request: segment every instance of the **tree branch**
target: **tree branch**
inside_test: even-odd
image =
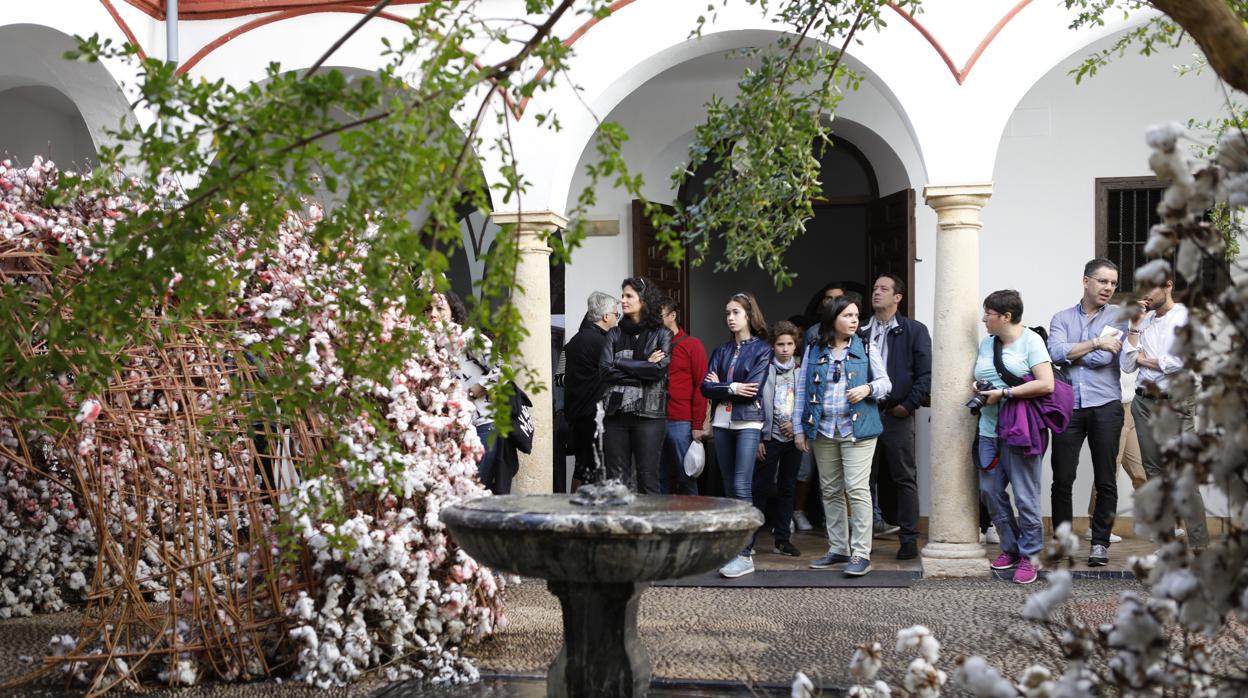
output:
[[[1199,45],[1215,72],[1232,87],[1243,92],[1248,92],[1248,30],[1241,19],[1225,0],[1152,0],[1152,5],[1163,12],[1190,34]]]
[[[338,38],[329,48],[304,74],[305,79],[311,76],[352,36],[367,23],[380,13],[393,0],[379,0],[352,28]]]

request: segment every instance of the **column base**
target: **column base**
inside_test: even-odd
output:
[[[924,578],[977,577],[987,576],[990,572],[986,552],[983,545],[976,543],[943,543],[933,542],[926,545],[920,552]]]

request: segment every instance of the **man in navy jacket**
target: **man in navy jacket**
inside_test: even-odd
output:
[[[893,520],[900,527],[898,559],[911,559],[917,556],[919,508],[915,454],[915,414],[920,406],[930,406],[931,368],[931,339],[926,325],[897,313],[905,291],[904,281],[895,274],[883,273],[875,280],[871,296],[873,317],[859,332],[870,345],[870,351],[880,352],[892,385],[889,395],[879,403],[884,430],[878,441],[873,469],[879,484],[879,504],[886,520]]]

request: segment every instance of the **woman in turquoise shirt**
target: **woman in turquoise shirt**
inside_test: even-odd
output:
[[[1043,455],[1027,456],[1021,447],[1007,445],[997,434],[997,420],[1001,399],[1021,399],[1048,395],[1054,391],[1052,364],[1044,341],[1038,334],[1022,325],[1023,302],[1016,290],[999,290],[987,296],[983,303],[983,321],[989,335],[980,343],[974,370],[974,380],[991,383],[991,389],[981,390],[973,384],[972,391],[984,397],[984,405],[979,413],[977,449],[980,491],[988,507],[1001,541],[1001,553],[990,565],[995,570],[1014,569],[1013,581],[1028,585],[1038,577],[1033,559],[1043,548],[1040,490]],[[994,365],[994,344],[1002,342],[1002,363],[1008,372],[1020,378],[1030,373],[1034,379],[1015,388],[1009,388]],[[1013,492],[1013,504],[1006,490],[1008,486]]]

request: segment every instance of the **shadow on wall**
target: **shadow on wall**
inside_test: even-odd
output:
[[[75,103],[58,90],[50,86],[32,85],[11,88],[0,92],[0,123],[5,125],[0,131],[0,157],[14,159],[19,164],[29,164],[36,155],[54,161],[61,169],[87,170],[96,164],[96,150],[86,123]]]

